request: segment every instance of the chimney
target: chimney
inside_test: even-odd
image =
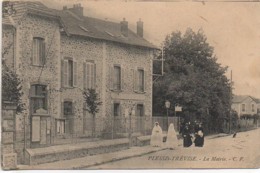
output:
[[[142,23],[141,19],[140,17],[138,22],[137,20],[137,35],[141,37],[143,37],[143,21]]]
[[[128,23],[125,19],[125,18],[122,19],[124,20],[120,22],[121,30],[121,34],[126,37],[128,36]]]
[[[74,4],[73,7],[68,9],[69,10],[75,14],[80,17],[83,16],[83,8],[80,3],[78,4]],[[65,10],[67,9],[66,7]],[[64,10],[64,7],[63,8]]]

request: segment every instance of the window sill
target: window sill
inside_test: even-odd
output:
[[[134,91],[134,93],[141,94],[145,94],[147,92],[143,91]]]
[[[37,67],[43,67],[45,65],[33,65],[33,64],[30,66]]]
[[[69,86],[65,86],[61,88],[68,89],[73,89],[77,87]]]
[[[48,113],[45,114],[41,113],[33,113],[32,116],[44,116],[49,117],[52,116]]]
[[[124,91],[122,90],[121,90],[111,89],[112,92],[115,92],[120,93]]]

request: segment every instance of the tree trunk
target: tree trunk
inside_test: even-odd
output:
[[[95,114],[93,114],[93,118],[92,116],[93,120],[92,133],[92,137],[96,137],[96,129],[95,125],[96,127],[95,120]]]

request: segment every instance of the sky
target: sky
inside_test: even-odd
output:
[[[208,39],[209,44],[214,47],[218,63],[229,67],[226,75],[230,80],[232,70],[232,80],[234,83],[234,94],[241,95],[249,95],[260,98],[260,2],[203,2],[196,2],[187,0],[178,2],[146,2],[110,0],[109,1],[63,0],[45,0],[44,4],[51,8],[61,9],[65,4],[69,8],[76,3],[80,3],[84,8],[84,15],[116,22],[120,22],[124,17],[128,21],[130,29],[136,32],[136,22],[141,18],[144,23],[144,37],[155,45],[160,46],[166,35],[178,30],[183,33],[188,27],[192,28],[195,32],[202,28]]]

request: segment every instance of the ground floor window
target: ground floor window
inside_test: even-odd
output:
[[[42,109],[46,110],[47,112],[47,87],[46,85],[34,84],[36,85],[32,85],[30,89],[31,106],[31,109],[32,113],[36,113],[37,110]]]
[[[120,116],[120,103],[114,103],[114,116],[116,117]]]

